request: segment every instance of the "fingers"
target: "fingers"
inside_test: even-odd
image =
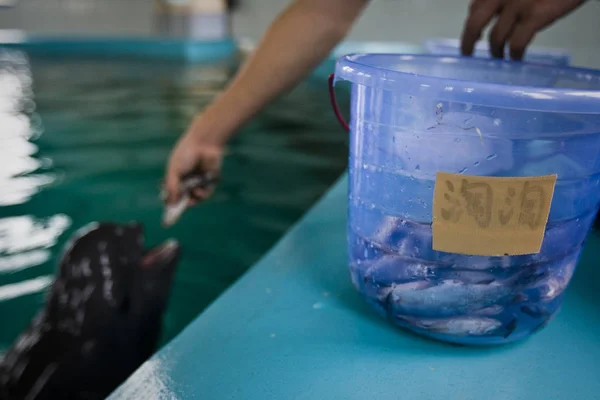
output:
[[[166,178],[165,183],[165,190],[167,191],[166,204],[172,204],[179,200],[180,179],[179,175],[175,169],[171,167],[169,167]]]
[[[214,190],[212,189],[200,188],[198,188],[191,191],[191,195],[187,203],[187,208],[190,208],[207,199],[211,196]]]
[[[190,198],[187,203],[186,207],[189,208],[190,208],[198,204],[199,202],[200,201],[193,198]]]
[[[535,22],[530,20],[518,24],[515,28],[510,38],[510,55],[511,59],[516,60],[522,60],[524,56],[526,48],[533,39],[537,31],[537,28]]]
[[[483,30],[488,24],[494,16],[501,8],[502,4],[502,0],[474,0],[471,5],[467,19],[465,22],[461,40],[461,50],[462,54],[468,56],[472,55],[476,43],[480,38]]]
[[[490,51],[493,57],[503,58],[506,43],[510,43],[510,57],[515,60],[522,60],[526,49],[533,39],[537,32],[581,5],[584,0],[473,0],[469,12],[463,31],[461,42],[461,51],[463,55],[472,55],[476,43],[480,38],[483,30],[496,14],[498,18],[491,31],[489,39],[490,45]]]
[[[546,2],[529,0],[520,8],[518,22],[509,38],[510,46],[510,55],[512,59],[518,60],[522,59],[528,46],[538,32],[574,10],[582,4],[583,0],[557,0],[553,1],[547,0]]]
[[[519,20],[520,12],[528,2],[526,1],[512,1],[503,7],[497,20],[489,36],[490,50],[493,57],[498,58],[504,58],[504,51],[507,40],[511,35],[515,27]]]
[[[197,201],[206,200],[211,195],[213,190],[206,188],[197,188],[192,191],[192,197]]]

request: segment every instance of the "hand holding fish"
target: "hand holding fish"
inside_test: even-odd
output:
[[[170,157],[166,173],[163,200],[165,204],[165,215],[162,223],[167,226],[172,225],[186,209],[210,197],[213,192],[220,173],[223,151],[223,145],[209,136],[201,134],[199,130],[194,130],[193,126],[177,143]]]

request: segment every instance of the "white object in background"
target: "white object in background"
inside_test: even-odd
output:
[[[91,14],[94,9],[96,4],[95,5],[96,0],[62,0],[62,6],[65,12],[76,15]]]
[[[26,34],[23,30],[9,29],[0,29],[0,43],[6,44],[11,43],[19,43],[23,42],[26,38]]]
[[[230,34],[229,14],[224,0],[155,0],[156,5],[155,10],[156,16],[159,22],[159,30],[160,34],[173,37],[182,37],[195,40],[220,40],[228,38]]]
[[[211,13],[226,13],[226,5],[224,0],[191,0],[192,12],[193,14],[202,13],[206,14]]]

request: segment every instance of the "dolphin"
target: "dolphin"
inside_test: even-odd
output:
[[[0,362],[0,399],[5,400],[80,400],[104,399],[148,358],[154,353],[161,331],[162,319],[170,293],[170,289],[180,256],[180,246],[175,240],[169,240],[158,246],[148,249],[144,247],[143,225],[136,223],[120,224],[109,222],[88,224],[73,235],[65,247],[44,306],[13,344]]]

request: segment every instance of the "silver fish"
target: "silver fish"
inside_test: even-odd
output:
[[[502,302],[504,298],[511,295],[513,288],[508,284],[496,281],[489,284],[467,284],[458,280],[446,280],[435,286],[423,284],[414,289],[401,285],[395,287],[391,294],[393,309],[400,314],[427,316],[439,316],[448,317],[454,315],[469,314]]]
[[[504,307],[503,307],[499,305],[492,305],[492,306],[481,309],[476,312],[477,315],[486,316],[498,315],[504,311]]]
[[[440,270],[439,275],[442,279],[456,279],[461,281],[467,284],[490,284],[496,280],[496,277],[491,273],[486,271],[476,270],[470,270],[451,269],[447,270],[441,271]]]
[[[549,277],[537,285],[532,289],[539,290],[539,296],[542,301],[549,301],[554,299],[563,293],[569,283],[566,280],[559,277]]]
[[[377,287],[373,294],[367,288],[367,295],[374,296],[378,301],[386,302],[388,298],[392,295],[395,290],[401,291],[414,290],[420,290],[425,288],[431,286],[431,283],[427,281],[416,281],[414,282],[410,282],[398,284],[393,283],[389,286],[381,286]]]
[[[501,321],[491,318],[462,316],[453,318],[433,319],[418,319],[409,317],[399,316],[399,319],[419,328],[427,330],[431,332],[443,333],[456,336],[476,335],[479,336],[489,334],[499,329],[502,325]]]
[[[432,266],[415,260],[393,255],[385,255],[371,262],[364,263],[366,271],[364,278],[365,282],[371,282],[379,284],[389,284],[419,279],[434,278],[434,271]]]
[[[506,279],[489,282],[470,284],[459,279],[447,279],[438,284],[421,285],[419,289],[407,289],[397,286],[390,295],[394,309],[399,315],[416,315],[426,317],[449,317],[455,315],[470,314],[488,307],[506,302],[514,296],[515,286],[524,280],[536,279],[540,275],[524,269],[518,273]]]
[[[522,312],[533,318],[546,318],[550,316],[551,316],[551,314],[549,310],[545,307],[541,305],[525,305],[520,308]]]
[[[180,191],[181,195],[179,201],[174,204],[166,204],[163,214],[163,226],[170,226],[176,223],[177,221],[185,211],[190,200],[194,198],[193,193],[193,189],[204,188],[208,188],[214,186],[218,180],[218,175],[214,172],[207,172],[200,174],[191,174],[183,178],[181,182]],[[166,199],[167,195],[166,191],[162,190],[161,195],[163,201]]]

